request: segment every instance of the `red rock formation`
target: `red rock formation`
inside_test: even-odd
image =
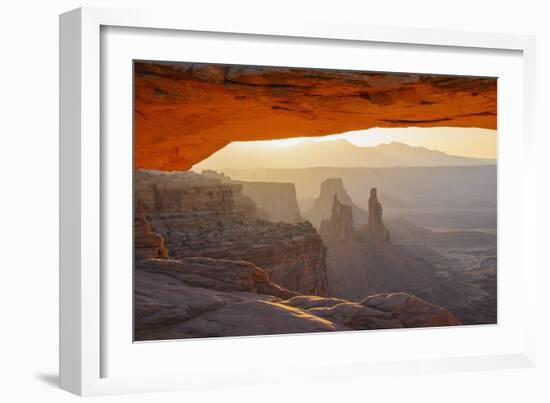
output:
[[[297,68],[257,67],[182,63],[155,63],[135,62],[134,128],[135,132],[135,167],[165,170],[186,170],[231,142],[309,136],[319,136],[375,127],[442,126],[487,128],[496,130],[497,80],[490,78],[461,77],[409,74],[389,74]]]
[[[168,252],[164,244],[164,241],[162,237],[152,231],[150,226],[145,217],[145,213],[142,207],[138,206],[135,211],[134,228],[134,252],[135,260],[149,259],[168,258]]]
[[[319,233],[321,237],[326,245],[348,241],[352,238],[354,233],[353,224],[353,216],[352,207],[339,202],[338,198],[335,194],[333,201],[332,212],[330,219],[321,221]]]
[[[220,259],[241,260],[251,262],[267,270],[275,282],[288,289],[307,294],[327,296],[328,291],[325,247],[315,229],[307,222],[295,224],[275,223],[259,219],[251,213],[257,206],[249,199],[254,208],[235,201],[235,197],[241,195],[242,185],[222,183],[218,179],[206,177],[192,172],[176,173],[164,173],[152,171],[139,171],[135,177],[135,195],[147,211],[152,228],[163,237],[172,257],[178,258],[195,257],[199,256]]]
[[[390,241],[390,235],[388,230],[385,226],[382,219],[382,207],[381,203],[377,200],[377,188],[372,188],[370,192],[369,205],[369,215],[367,227],[366,231],[367,233],[367,239],[371,241],[377,241],[389,243]]]

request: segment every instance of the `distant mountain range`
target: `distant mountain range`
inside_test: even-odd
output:
[[[341,139],[329,141],[308,141],[294,145],[282,146],[271,146],[264,143],[256,145],[252,143],[232,143],[192,168],[199,171],[206,169],[222,170],[227,169],[284,168],[331,167],[408,167],[459,166],[490,165],[495,164],[496,160],[449,155],[443,152],[422,147],[416,147],[397,142],[370,147],[359,147],[346,140]]]

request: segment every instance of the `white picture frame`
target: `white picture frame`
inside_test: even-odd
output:
[[[529,36],[364,26],[315,21],[287,22],[233,18],[224,20],[146,10],[124,10],[97,8],[81,8],[61,15],[60,26],[60,384],[63,389],[81,395],[109,394],[274,382],[291,382],[295,376],[325,379],[350,376],[368,376],[375,373],[398,374],[533,366],[535,362],[535,319],[527,317],[510,330],[510,342],[506,339],[498,351],[468,350],[445,354],[444,350],[412,357],[396,356],[378,360],[370,360],[360,355],[347,360],[305,361],[309,358],[307,348],[319,335],[280,336],[192,341],[192,349],[204,353],[210,351],[220,356],[229,349],[237,356],[245,349],[250,349],[249,357],[232,366],[209,370],[207,364],[192,373],[184,371],[200,363],[190,353],[184,362],[166,366],[168,370],[155,376],[147,373],[132,373],[126,368],[111,372],[106,365],[115,349],[105,327],[110,326],[110,333],[118,332],[108,319],[111,307],[105,279],[112,279],[105,271],[107,266],[104,228],[109,226],[105,213],[109,190],[109,147],[126,147],[127,143],[114,144],[104,135],[109,132],[103,96],[110,91],[109,83],[102,79],[105,53],[102,32],[110,27],[155,30],[162,32],[218,33],[218,37],[240,35],[261,39],[298,41],[319,40],[332,41],[330,46],[348,43],[432,47],[436,49],[466,49],[481,55],[495,51],[515,52],[521,67],[521,85],[519,93],[522,116],[514,124],[520,124],[514,143],[506,144],[498,159],[507,173],[507,163],[518,168],[517,179],[521,184],[520,217],[510,218],[510,228],[518,229],[505,238],[520,245],[513,258],[520,265],[522,281],[517,283],[522,299],[522,312],[534,312],[537,269],[535,258],[536,211],[534,204],[534,159],[530,157],[534,151],[535,38]],[[254,362],[260,349],[288,347],[291,340],[295,351],[303,351],[304,355],[275,372]],[[467,340],[472,337],[508,336],[496,328],[479,328],[466,332],[456,329],[416,330],[420,344],[446,337]],[[383,338],[399,343],[407,331],[381,333],[352,332],[345,339],[346,344],[355,345],[370,336],[369,342]],[[177,342],[164,342],[159,351],[150,346],[141,358],[152,355],[164,357],[186,346]],[[499,231],[506,216],[499,207]],[[325,343],[342,335],[322,335]],[[499,204],[503,195],[500,189],[503,179],[499,176]],[[499,236],[499,277],[502,246]],[[308,365],[307,376],[303,372],[303,365]],[[143,47],[151,48],[152,44],[148,42]],[[132,94],[125,94],[126,101]]]

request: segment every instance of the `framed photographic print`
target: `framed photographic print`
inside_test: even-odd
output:
[[[531,366],[534,359],[532,324],[527,312],[533,312],[536,269],[530,241],[535,223],[531,161],[534,77],[534,41],[526,36],[379,28],[311,22],[281,25],[264,21],[219,21],[132,10],[80,9],[61,15],[61,155],[60,378],[62,387],[77,394],[102,394],[285,381],[298,374],[312,378],[354,375]]]

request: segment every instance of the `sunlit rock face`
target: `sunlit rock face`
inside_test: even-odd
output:
[[[135,169],[146,168],[165,170],[186,170],[233,141],[266,140],[292,137],[319,136],[375,127],[446,126],[496,129],[496,79],[421,75],[415,74],[388,74],[294,68],[254,67],[183,63],[179,64],[135,62],[135,99],[134,118],[135,140]]]

